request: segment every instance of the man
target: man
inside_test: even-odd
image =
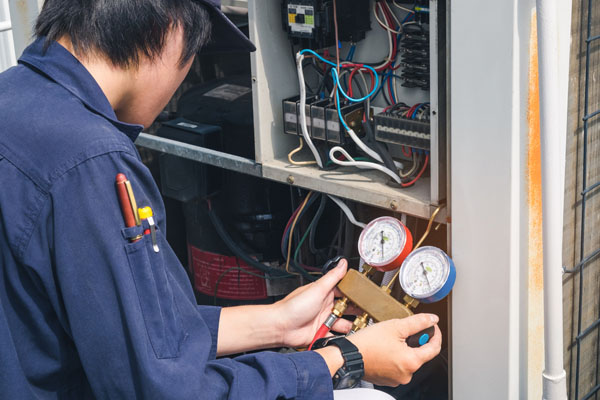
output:
[[[144,126],[149,126],[184,78],[197,51],[206,46],[253,50],[252,44],[220,13],[218,0],[106,0],[100,1],[46,0],[36,25],[37,40],[23,53],[18,66],[0,75],[0,302],[0,394],[7,399],[155,398],[160,399],[271,399],[280,398],[325,399],[332,398],[332,376],[345,363],[338,346],[290,354],[262,352],[235,358],[215,358],[254,349],[306,346],[332,308],[334,287],[347,270],[345,260],[319,281],[298,289],[274,305],[227,308],[197,306],[186,274],[164,238],[166,224],[161,196],[147,168],[142,164],[133,142]],[[437,316],[420,315],[402,320],[377,324],[348,337],[363,355],[365,379],[381,384],[407,383],[416,369],[439,353],[441,337],[438,327],[432,341],[418,349],[407,348],[404,338],[437,323]],[[149,236],[144,234],[149,222],[126,228],[115,188],[115,178],[120,172],[128,177],[140,207],[151,206],[157,225],[157,253]],[[348,321],[339,321],[335,329],[347,333]]]

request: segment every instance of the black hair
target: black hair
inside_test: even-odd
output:
[[[181,58],[181,65],[186,62],[207,43],[210,38],[211,26],[209,14],[204,6],[193,0],[46,0],[36,22],[35,33],[38,37],[44,36],[47,40],[46,45],[66,35],[70,38],[76,54],[99,53],[105,56],[117,67],[139,66],[140,57],[146,56],[151,59],[159,55],[163,50],[166,38],[171,28],[181,27],[184,35],[184,46]]]

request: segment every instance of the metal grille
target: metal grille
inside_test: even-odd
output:
[[[600,91],[596,82],[599,78],[600,34],[600,20],[597,10],[599,6],[592,0],[582,0],[580,4],[574,5],[574,25],[578,30],[573,31],[573,46],[576,47],[571,60],[579,68],[571,69],[572,79],[574,72],[579,83],[575,90],[577,101],[570,101],[578,107],[570,113],[578,116],[575,135],[572,140],[576,141],[575,150],[574,174],[576,193],[572,207],[574,211],[574,235],[572,255],[574,267],[565,269],[566,279],[572,279],[572,297],[573,311],[570,316],[572,318],[569,369],[569,382],[570,398],[577,400],[598,399],[600,392],[599,372],[600,348],[600,306],[599,302],[600,282],[600,251],[598,233],[600,227],[598,210],[600,194]]]

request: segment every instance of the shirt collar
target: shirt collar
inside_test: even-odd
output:
[[[113,125],[134,141],[142,130],[143,126],[135,124],[129,124],[118,120],[108,100],[102,90],[93,77],[87,70],[71,53],[58,43],[54,41],[50,42],[48,48],[44,51],[45,37],[40,37],[27,47],[18,62],[33,67],[35,71],[42,73],[66,89],[83,102],[87,108],[109,120]]]

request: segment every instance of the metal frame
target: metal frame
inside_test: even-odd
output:
[[[589,122],[600,114],[600,109],[589,113],[590,69],[590,52],[592,43],[600,39],[600,35],[591,36],[592,28],[592,0],[587,1],[587,19],[585,61],[585,76],[583,117],[582,176],[581,206],[580,223],[580,260],[573,268],[564,270],[565,273],[574,273],[579,272],[579,285],[577,327],[577,335],[572,343],[576,348],[576,361],[574,371],[571,365],[569,376],[569,388],[571,388],[571,383],[574,375],[575,383],[573,399],[580,400],[579,386],[580,382],[581,341],[592,332],[600,327],[600,316],[586,328],[582,328],[584,274],[586,265],[597,258],[600,253],[600,247],[585,256],[586,203],[589,195],[600,186],[600,181],[589,185],[587,181],[588,165],[588,134]],[[596,370],[596,379],[595,386],[580,399],[586,400],[596,395],[600,389],[598,378],[600,353],[597,355]],[[597,351],[600,352],[600,332],[599,333]]]
[[[212,165],[218,167],[239,172],[258,177],[262,177],[262,166],[253,160],[210,149],[152,135],[145,133],[141,133],[134,144],[153,150],[178,156],[187,159]]]

